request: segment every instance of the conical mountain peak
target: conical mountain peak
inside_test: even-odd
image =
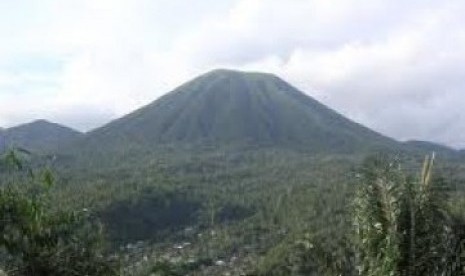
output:
[[[229,69],[225,69],[219,68],[221,69],[215,69],[208,72],[200,76],[207,77],[217,76],[224,77],[245,77],[243,78],[252,77],[267,77],[278,78],[277,76],[271,73],[258,72],[252,71],[245,71]]]
[[[222,145],[241,144],[303,147],[314,150],[351,151],[369,145],[389,143],[393,141],[343,117],[295,88],[275,75],[263,73],[253,73],[222,69],[217,69],[202,75],[186,83],[152,103],[126,116],[88,134],[86,140],[93,145],[105,147],[111,145],[117,148],[128,142],[145,147],[153,147],[164,144],[182,143],[187,144],[209,144]]]

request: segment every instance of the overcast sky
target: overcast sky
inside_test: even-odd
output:
[[[457,147],[465,147],[465,1],[429,0],[198,0],[17,0],[0,2],[0,127],[7,127],[41,118],[64,124],[84,131],[101,125],[152,101],[194,76],[218,67],[269,72],[275,73],[306,93],[350,118],[382,133],[401,140],[416,139],[435,141]]]

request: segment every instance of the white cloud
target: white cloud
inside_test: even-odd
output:
[[[0,44],[0,125],[7,126],[40,117],[48,118],[83,129],[95,127],[107,120],[125,114],[157,97],[196,75],[216,67],[228,67],[277,73],[306,92],[346,115],[383,133],[401,139],[425,139],[465,147],[464,120],[460,120],[465,114],[461,107],[465,104],[463,93],[465,86],[465,38],[464,19],[465,5],[459,0],[386,1],[376,0],[258,0],[198,1],[194,4],[176,0],[130,0],[70,1],[47,0],[38,2],[31,1],[4,1],[0,3],[0,35],[5,43]],[[58,69],[45,72],[29,71],[25,68],[13,71],[3,64],[34,55],[54,58],[64,62]]]

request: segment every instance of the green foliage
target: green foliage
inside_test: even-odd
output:
[[[348,234],[353,230],[349,205],[354,200],[356,168],[362,157],[355,155],[310,155],[287,150],[270,149],[241,151],[222,149],[190,152],[166,149],[158,151],[131,151],[131,154],[120,153],[110,154],[104,158],[90,159],[86,167],[75,164],[64,166],[60,155],[57,160],[60,170],[50,179],[43,171],[33,170],[37,180],[60,182],[47,190],[47,213],[71,212],[85,208],[91,210],[102,219],[111,237],[112,249],[125,256],[123,263],[125,275],[150,275],[150,269],[167,259],[168,271],[178,272],[180,268],[187,269],[180,275],[221,275],[225,273],[259,275],[357,275],[355,268],[354,247]],[[182,265],[183,263],[209,258],[211,263],[196,267]],[[417,178],[407,177],[416,165],[407,164],[401,173],[414,184]],[[366,175],[370,175],[369,171],[379,171],[382,162],[370,161],[371,168],[364,171]],[[439,189],[440,179],[432,176],[435,189]],[[396,189],[392,188],[391,195],[401,194]],[[191,244],[182,249],[175,248],[186,243]],[[224,265],[215,265],[217,260],[225,261]],[[462,213],[457,206],[457,214]]]
[[[90,214],[84,211],[76,212],[54,211],[49,207],[54,203],[49,201],[48,192],[54,184],[54,178],[50,171],[46,170],[40,173],[40,177],[33,176],[21,179],[23,182],[8,183],[0,186],[0,248],[4,253],[5,269],[9,275],[47,276],[90,275],[117,275],[117,270],[116,262],[105,257],[102,228],[98,222],[91,218]],[[14,152],[8,154],[8,159],[13,160],[13,164],[19,168],[24,166],[19,160]]]
[[[183,262],[174,263],[167,261],[160,261],[153,265],[150,270],[148,275],[155,276],[183,276],[197,269],[202,266],[211,266],[212,264],[211,259],[201,259],[194,262],[187,262],[189,263]]]
[[[193,201],[181,191],[169,192],[161,190],[149,189],[142,190],[143,195],[137,201],[127,200],[113,203],[100,213],[102,219],[108,226],[110,236],[112,240],[121,244],[129,242],[136,242],[140,240],[156,240],[161,241],[174,232],[197,222],[197,214],[200,208],[200,203]]]
[[[361,275],[431,275],[444,270],[449,259],[459,257],[456,253],[463,238],[457,234],[463,216],[465,177],[461,154],[445,147],[425,142],[399,143],[348,120],[273,75],[216,70],[193,80],[142,109],[87,134],[52,156],[31,156],[27,150],[9,154],[5,163],[0,162],[1,198],[3,250],[0,256],[11,274],[44,275],[112,275],[115,270],[104,249],[102,228],[97,217],[106,225],[114,254],[123,253],[124,275],[156,274],[163,275],[243,275],[251,271],[253,275],[357,275],[356,264],[360,264]],[[34,151],[56,149],[56,145],[74,141],[80,134],[46,122],[41,121],[1,132],[7,135],[7,146],[18,145]],[[416,165],[415,156],[432,150],[454,159],[455,168],[448,175],[458,190],[451,194],[443,189],[445,181],[431,174],[432,162],[427,161],[423,174],[415,177],[408,174]],[[354,167],[358,166],[362,156],[373,149],[404,152],[407,165],[402,170],[398,162],[369,160],[361,178],[363,185],[354,186]],[[39,170],[44,162],[58,170],[56,175],[47,170]],[[354,214],[357,233],[354,245],[352,235]],[[34,166],[25,166],[21,161],[25,157],[33,162]],[[355,215],[348,207],[355,197]],[[450,217],[447,204],[453,207],[455,218]]]
[[[455,248],[456,239],[452,230],[453,226],[447,207],[447,196],[443,179],[432,175],[434,156],[425,160],[422,172],[418,177],[406,176],[398,162],[394,162],[381,158],[368,160],[361,178],[361,184],[357,192],[354,203],[354,223],[356,230],[356,241],[359,263],[359,271],[361,275],[442,275],[449,271],[449,267],[457,253],[450,249]]]
[[[287,275],[292,276],[315,275],[351,275],[353,268],[350,262],[351,253],[347,248],[347,244],[343,239],[333,240],[328,240],[322,236],[316,237],[307,234],[295,240],[288,239],[268,251],[265,259],[260,265],[256,274],[266,276],[282,276]]]

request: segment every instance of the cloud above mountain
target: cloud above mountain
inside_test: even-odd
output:
[[[39,1],[1,1],[0,7],[0,126],[9,126],[39,118],[45,118],[84,130],[93,128],[149,102],[196,75],[217,67],[271,72],[279,75],[310,95],[347,116],[376,130],[399,139],[425,139],[465,148],[465,110],[465,77],[465,3],[459,0],[445,1],[415,0],[411,1],[351,0],[227,0],[223,1],[203,0],[193,3],[176,0],[127,0]]]

